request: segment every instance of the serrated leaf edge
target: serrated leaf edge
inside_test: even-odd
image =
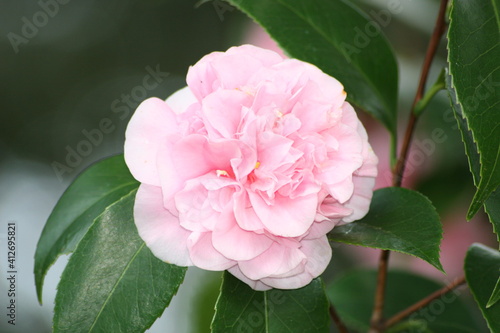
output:
[[[476,186],[477,189],[467,213],[467,219],[470,220],[479,210],[494,190],[493,190],[488,193],[483,190],[480,193],[479,189],[487,185],[480,185],[484,182],[484,178],[482,165],[481,152],[477,144],[476,136],[470,127],[468,118],[465,112],[463,112],[463,105],[455,89],[454,94],[456,99],[457,105],[459,105],[462,110],[460,110],[461,115],[466,121],[467,127],[471,134],[476,150],[480,157],[479,159],[480,169],[480,177]],[[451,85],[452,90],[455,87],[454,76],[451,69],[451,64],[449,42],[448,42],[446,46],[448,52],[447,53],[448,73],[450,77]],[[452,14],[454,10],[454,0],[451,3],[451,9],[449,12],[449,23],[447,35],[447,40],[449,41],[449,37],[452,30],[453,23]],[[495,166],[498,162],[500,154],[500,145],[498,148]],[[495,15],[498,24],[500,24],[499,16]],[[491,174],[486,183],[488,184],[491,179]],[[496,7],[494,1],[492,1],[493,7]]]
[[[475,291],[471,288],[470,287],[469,283],[468,274],[467,275],[468,270],[466,268],[469,256],[470,256],[473,249],[477,248],[483,251],[493,252],[494,250],[482,244],[478,243],[473,243],[468,249],[466,253],[466,256],[464,262],[464,268],[466,280],[472,295],[481,312],[481,313],[487,324],[489,329],[493,332],[492,328],[490,327],[490,323],[488,319],[487,318],[485,311],[487,308],[482,309],[484,308],[480,305],[479,299],[478,299]]]
[[[492,293],[486,305],[486,308],[489,308],[496,304],[500,299],[500,275],[499,277]]]

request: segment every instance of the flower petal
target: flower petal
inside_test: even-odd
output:
[[[276,275],[285,274],[293,270],[304,262],[306,261],[306,256],[299,250],[297,246],[293,247],[274,242],[269,249],[253,259],[245,261],[239,261],[239,267],[242,273],[251,280],[255,280],[262,279],[271,275]]]
[[[226,270],[234,276],[248,285],[253,289],[259,291],[264,291],[272,289],[273,288],[263,283],[259,280],[252,280],[250,279],[242,273],[238,266],[239,265],[236,265]]]
[[[327,219],[329,220],[325,220],[318,222],[313,223],[307,234],[303,239],[316,239],[322,237],[333,229],[340,221],[339,219],[331,220],[333,219]]]
[[[233,139],[237,137],[240,124],[242,120],[242,108],[249,105],[251,102],[251,98],[247,93],[237,90],[221,90],[208,96],[203,100],[202,105],[205,126],[207,126],[209,138],[210,137],[214,139],[221,138]]]
[[[272,234],[283,237],[295,237],[303,235],[307,231],[314,221],[318,199],[317,194],[309,195],[292,199],[278,195],[274,199],[273,205],[269,205],[263,200],[261,196],[253,192],[249,191],[249,198],[253,208],[263,224]]]
[[[364,217],[368,212],[372,198],[373,194],[373,190],[375,183],[375,178],[369,177],[363,177],[353,176],[354,192],[352,196],[343,206],[352,210],[352,214],[343,218],[342,219],[342,224],[355,221],[360,219]]]
[[[187,248],[187,242],[190,232],[180,226],[178,218],[163,207],[162,194],[161,188],[145,184],[142,184],[139,188],[136,197],[134,207],[134,219],[140,236],[155,256],[166,262],[181,266],[188,266],[192,265]]]
[[[221,271],[229,268],[236,264],[236,262],[224,256],[213,247],[212,238],[212,232],[206,232],[204,233],[192,233],[189,237],[187,243],[191,259],[194,265],[200,268],[213,271]]]
[[[214,52],[205,56],[193,66],[189,68],[186,81],[191,88],[195,96],[200,100],[207,96],[211,93],[220,88],[227,89],[239,88],[245,85],[255,73],[257,71],[264,66],[266,67],[279,62],[283,60],[277,53],[250,45],[243,45],[243,46],[231,48],[224,53],[220,52]]]
[[[241,152],[238,146],[237,142],[209,142],[205,136],[194,134],[183,138],[174,144],[169,145],[165,144],[159,151],[158,160],[158,170],[164,195],[165,204],[166,208],[171,202],[174,195],[184,187],[187,180],[202,176],[210,172],[222,171],[230,173],[231,169],[231,159],[241,157]]]
[[[247,191],[243,190],[235,194],[234,199],[234,212],[236,221],[240,227],[244,230],[251,231],[259,231],[264,229],[264,225],[262,223],[260,219],[256,214],[254,209],[251,205],[249,200]]]
[[[244,230],[240,228],[236,221],[232,210],[229,210],[222,213],[213,233],[212,238],[214,248],[226,257],[236,261],[249,260],[258,256],[268,249],[273,244],[273,240],[266,235]]]
[[[134,177],[142,183],[159,186],[160,184],[157,167],[157,154],[167,136],[175,134],[177,130],[176,127],[177,123],[175,114],[165,102],[157,98],[150,98],[141,103],[133,115],[129,123],[125,134],[126,140],[125,139],[124,154],[126,163]]]
[[[259,148],[258,151],[258,158],[260,165],[259,170],[274,170],[284,164],[289,164],[293,163],[301,156],[300,152],[291,151],[293,143],[293,141],[280,135],[275,134],[271,132],[264,132],[259,136],[258,141]]]
[[[175,206],[178,212],[179,220],[182,227],[190,231],[201,232],[206,232],[211,231],[210,227],[216,224],[220,214],[212,208],[208,199],[208,192],[205,187],[201,185],[198,179],[187,181],[185,188],[181,191],[175,194],[174,198],[175,202]]]
[[[285,289],[294,289],[302,287],[310,283],[315,278],[323,273],[331,259],[332,252],[326,236],[313,240],[303,240],[301,250],[307,258],[304,271],[293,276],[282,278],[266,278],[260,279],[264,284],[274,288]]]

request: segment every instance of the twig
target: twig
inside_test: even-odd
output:
[[[333,304],[330,303],[329,312],[332,319],[336,325],[339,332],[342,333],[348,333],[348,331],[346,327],[338,315],[333,305]]]
[[[399,158],[393,172],[393,186],[401,186],[403,176],[405,168],[411,141],[415,127],[417,118],[413,112],[417,103],[421,100],[424,94],[425,85],[427,80],[432,61],[439,45],[441,38],[446,28],[445,16],[448,0],[441,0],[440,7],[435,26],[427,51],[423,66],[417,91],[414,99],[410,116],[404,138]]]
[[[457,279],[450,284],[435,292],[411,306],[404,310],[398,313],[386,321],[385,328],[388,328],[392,326],[408,316],[413,313],[430,304],[433,300],[437,299],[442,296],[465,283],[465,277]]]
[[[371,324],[371,329],[368,333],[374,333],[379,332],[383,325],[383,309],[384,305],[386,284],[388,267],[388,263],[389,259],[390,251],[386,250],[383,250],[380,255],[377,280],[377,285],[374,304],[374,308],[372,313]]]
[[[415,107],[422,98],[424,94],[425,87],[432,61],[435,55],[442,36],[446,28],[445,20],[445,16],[448,0],[441,0],[439,11],[433,33],[429,43],[424,62],[417,91],[413,102],[407,127],[403,141],[400,156],[393,171],[393,186],[397,187],[401,187],[403,177],[410,145],[417,120],[417,117],[414,112]],[[384,250],[381,254],[379,262],[379,267],[377,285],[374,307],[371,320],[371,328],[369,333],[377,333],[382,331],[384,327],[383,311],[389,255],[390,251]]]

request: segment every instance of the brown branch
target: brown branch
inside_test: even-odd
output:
[[[333,305],[333,304],[330,303],[329,312],[331,317],[335,324],[337,328],[340,333],[348,333],[348,331],[346,327],[338,315]]]
[[[380,255],[377,280],[377,285],[373,310],[370,324],[371,328],[370,333],[380,332],[380,330],[383,326],[383,310],[385,298],[386,281],[387,279],[388,264],[390,252],[389,250],[383,250]]]
[[[441,0],[440,6],[433,33],[430,40],[426,54],[417,90],[411,109],[410,116],[404,137],[399,158],[393,170],[393,186],[397,187],[401,187],[403,177],[410,146],[417,120],[417,116],[415,116],[414,111],[416,104],[423,98],[426,83],[432,62],[440,42],[442,36],[446,28],[445,16],[448,0]],[[383,331],[384,326],[383,310],[389,257],[390,251],[384,250],[381,254],[379,262],[379,267],[377,285],[374,307],[371,320],[371,327],[369,333],[377,333]]]
[[[433,33],[429,43],[424,62],[417,91],[412,106],[410,116],[406,130],[399,158],[397,163],[393,171],[393,186],[401,186],[402,181],[408,155],[410,145],[417,119],[417,118],[414,114],[415,105],[423,98],[425,87],[432,61],[436,53],[440,40],[446,29],[445,16],[448,0],[441,0],[439,11]]]
[[[447,293],[464,284],[465,284],[465,277],[457,279],[450,284],[435,292],[411,306],[404,310],[398,313],[386,321],[385,328],[388,328],[392,326],[405,318],[411,314],[417,311],[426,306],[436,299],[440,298]]]

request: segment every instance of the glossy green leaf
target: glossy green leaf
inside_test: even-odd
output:
[[[489,301],[488,299],[487,308],[488,308],[496,304],[500,299],[500,270],[499,272],[499,277],[496,284],[492,294],[491,295]]]
[[[474,141],[473,136],[467,125],[467,121],[463,116],[463,110],[461,105],[457,101],[457,94],[451,83],[451,77],[447,76],[446,84],[453,112],[464,143],[465,151],[468,158],[470,171],[471,171],[475,185],[478,186],[480,179],[480,158],[477,150],[477,146]],[[493,226],[493,230],[497,234],[497,238],[500,242],[500,191],[497,190],[492,192],[489,198],[484,202],[485,209]]]
[[[95,218],[101,214],[105,208],[137,188],[139,184],[131,175],[121,154],[98,162],[87,169],[70,185],[59,200],[48,219],[39,239],[35,255],[35,281],[39,302],[42,303],[42,291],[44,279],[48,270],[61,254],[67,254],[72,252],[92,224]]]
[[[500,332],[500,302],[487,308],[487,304],[491,296],[499,277],[500,267],[500,252],[480,244],[473,244],[468,251],[465,260],[465,276],[470,289],[483,315],[487,322],[489,327],[492,332]]]
[[[490,220],[493,225],[493,230],[497,235],[497,239],[500,243],[500,189],[495,190],[486,201],[485,206],[485,210]]]
[[[265,28],[268,32],[290,56],[314,64],[328,74],[338,79],[344,85],[348,100],[369,112],[386,126],[395,138],[396,134],[398,75],[396,59],[390,46],[380,30],[380,25],[377,20],[371,19],[347,1],[331,0],[227,0]]]
[[[199,290],[196,295],[196,299],[190,300],[190,309],[192,309],[192,313],[190,315],[190,321],[192,324],[192,331],[197,332],[210,332],[210,327],[215,311],[215,306],[220,290],[222,272],[207,271],[203,271],[203,275],[199,277],[199,281],[203,281],[199,285]]]
[[[376,270],[356,270],[347,273],[334,281],[327,286],[327,294],[330,300],[335,306],[339,315],[346,325],[356,331],[367,332],[373,307],[373,297],[376,288],[377,274]],[[459,297],[463,292],[460,288],[440,297],[427,306],[412,314],[399,324],[395,325],[392,329],[409,325],[414,329],[410,332],[421,333],[429,331],[439,333],[457,333],[462,332],[475,333],[484,332],[483,327],[477,324],[475,320]],[[441,289],[443,285],[427,278],[402,271],[390,271],[388,275],[384,309],[384,317],[389,318],[412,305],[426,296],[437,290]]]
[[[500,68],[499,64],[500,54],[500,0],[454,0],[452,4],[448,37],[449,63],[449,69],[452,79],[452,86],[455,90],[457,102],[461,107],[467,126],[470,130],[478,151],[480,160],[480,178],[477,182],[477,191],[474,197],[468,213],[468,219],[472,218],[485,202],[492,192],[496,190],[500,184]]]
[[[329,305],[322,281],[318,279],[313,280],[310,284],[300,289],[288,290],[273,289],[266,291],[256,291],[225,271],[218,301],[216,305],[216,312],[212,324],[212,333],[251,332],[282,333],[305,333],[309,332],[314,333],[329,332],[330,322],[328,311]]]
[[[395,251],[415,256],[426,261],[438,269],[443,271],[439,258],[439,248],[442,237],[442,227],[439,217],[431,203],[427,198],[418,192],[403,188],[389,187],[375,191],[368,214],[362,219],[348,224],[336,227],[329,234],[329,240],[337,242]]]
[[[109,207],[99,216],[78,245],[71,257],[59,283],[55,303],[54,332],[144,332],[161,315],[183,281],[186,269],[163,262],[154,256],[139,236],[133,218],[133,207],[136,190]]]

